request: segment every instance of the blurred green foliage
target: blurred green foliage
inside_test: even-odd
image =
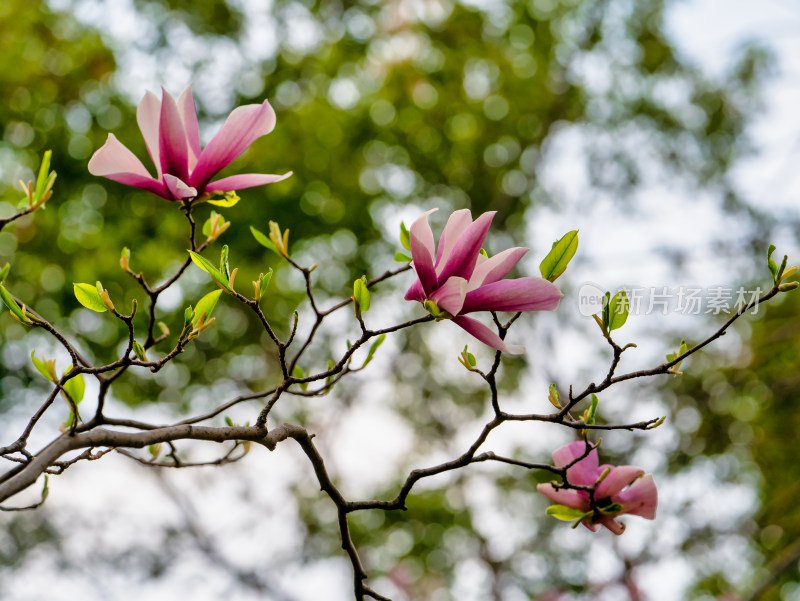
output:
[[[749,591],[763,585],[763,590],[755,598],[767,601],[790,599],[800,587],[800,575],[797,570],[800,553],[796,544],[800,537],[800,516],[796,501],[800,492],[800,473],[793,457],[793,447],[800,424],[794,404],[800,384],[797,367],[800,339],[800,299],[796,293],[789,293],[778,303],[759,308],[759,318],[753,321],[744,363],[733,369],[689,369],[676,385],[677,401],[674,413],[680,419],[682,411],[686,425],[673,468],[680,469],[700,457],[707,456],[719,460],[717,476],[724,482],[755,486],[758,496],[758,505],[753,515],[731,524],[718,535],[718,540],[735,533],[749,536],[755,565],[763,565],[765,571],[752,573],[744,588]],[[743,587],[737,580],[740,575],[719,568],[698,584],[697,590],[715,595],[729,593]],[[701,554],[715,534],[706,530],[689,538],[687,552]],[[700,419],[685,419],[695,411],[699,411]]]

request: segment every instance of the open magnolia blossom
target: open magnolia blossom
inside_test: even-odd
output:
[[[547,512],[561,519],[580,519],[582,524],[595,532],[598,525],[602,525],[616,534],[621,534],[626,526],[615,520],[615,516],[623,514],[637,515],[651,520],[655,518],[657,503],[657,492],[652,474],[645,474],[641,468],[633,466],[623,466],[599,465],[598,454],[595,448],[586,455],[586,442],[577,441],[561,447],[552,453],[556,467],[565,467],[575,462],[567,471],[567,481],[574,485],[590,487],[597,485],[594,492],[595,506],[593,510],[589,491],[555,487],[552,483],[538,484],[538,491],[556,504]],[[573,514],[566,509],[575,510]]]
[[[436,318],[447,318],[487,345],[503,352],[517,354],[524,352],[524,347],[508,345],[489,327],[466,314],[479,311],[505,311],[518,312],[556,309],[563,294],[555,285],[544,279],[531,277],[503,280],[505,276],[530,249],[519,247],[511,248],[489,258],[481,254],[481,247],[496,212],[486,212],[473,222],[470,211],[466,209],[455,211],[449,218],[436,248],[432,231],[426,219],[435,209],[420,216],[409,229],[409,238],[414,268],[418,277],[405,295],[406,300],[420,301]]]
[[[291,172],[282,175],[262,174],[240,174],[212,181],[213,177],[247,149],[256,139],[272,131],[276,120],[275,114],[268,101],[258,104],[241,106],[233,110],[219,131],[205,147],[201,150],[198,121],[190,85],[181,94],[177,101],[162,88],[162,101],[150,92],[146,93],[137,110],[137,120],[151,158],[156,168],[157,176],[153,178],[139,159],[112,134],[108,135],[106,143],[94,153],[89,163],[89,170],[92,174],[152,192],[168,200],[175,201],[198,197],[206,193],[230,191],[277,182],[290,176]]]

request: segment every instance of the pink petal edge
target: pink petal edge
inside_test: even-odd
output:
[[[227,177],[209,183],[206,187],[206,192],[229,191],[243,189],[282,181],[293,175],[293,172],[288,172],[282,175],[264,174],[241,174]]]
[[[189,183],[199,189],[204,189],[213,176],[228,165],[248,148],[256,139],[271,132],[274,127],[276,119],[274,111],[266,99],[263,103],[240,106],[232,111],[221,128],[202,151]]]
[[[472,318],[458,315],[451,320],[457,325],[482,342],[495,349],[513,355],[517,355],[525,352],[525,348],[521,346],[507,345],[492,329],[480,322]]]

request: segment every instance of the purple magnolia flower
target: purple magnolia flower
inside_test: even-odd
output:
[[[643,469],[633,466],[621,466],[599,465],[597,449],[592,449],[588,454],[567,469],[567,480],[573,485],[594,486],[608,468],[608,473],[597,485],[594,493],[595,505],[599,510],[582,520],[583,525],[595,532],[598,525],[602,525],[616,534],[621,534],[626,526],[613,518],[617,515],[626,514],[637,515],[650,520],[655,519],[658,497],[652,474],[645,474]],[[558,489],[550,483],[538,484],[538,491],[555,503],[588,513],[592,511],[588,491],[563,488]],[[586,442],[577,441],[561,447],[552,453],[556,467],[564,467],[586,454]]]
[[[211,181],[213,177],[242,153],[258,138],[273,130],[276,119],[274,111],[266,99],[262,104],[246,105],[233,110],[219,131],[205,147],[201,150],[197,115],[190,85],[176,101],[162,87],[162,101],[150,92],[146,93],[137,110],[137,120],[151,158],[156,168],[157,176],[153,178],[138,158],[111,133],[104,145],[94,153],[89,163],[89,173],[152,192],[172,202],[200,196],[206,193],[231,191],[276,182],[289,177],[292,172],[282,175],[260,174],[242,174]]]
[[[465,209],[454,212],[449,218],[439,240],[438,249],[434,245],[434,237],[427,220],[430,210],[418,218],[409,230],[413,266],[418,278],[405,294],[405,299],[423,302],[427,309],[437,317],[448,318],[479,340],[495,349],[512,354],[524,352],[522,347],[508,345],[490,328],[466,314],[479,311],[531,311],[556,309],[563,294],[554,284],[541,278],[527,277],[516,279],[503,280],[504,276],[512,269],[529,249],[517,247],[508,249],[490,258],[484,256],[479,252],[496,211],[484,213],[473,222],[470,211]]]

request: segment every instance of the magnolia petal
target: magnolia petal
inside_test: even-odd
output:
[[[438,243],[436,262],[437,272],[440,274],[457,241],[467,228],[472,222],[471,212],[467,209],[462,209],[451,214],[443,230]]]
[[[438,282],[444,282],[450,277],[455,276],[469,279],[476,265],[478,256],[489,227],[496,212],[488,212],[483,214],[465,229],[456,241],[438,277]]]
[[[446,283],[431,294],[428,298],[440,307],[452,315],[457,315],[461,309],[466,295],[467,286],[467,282],[464,278],[456,277],[450,277]]]
[[[137,108],[137,121],[149,154],[157,170],[157,178],[160,178],[162,174],[159,151],[159,126],[161,107],[161,102],[153,93],[148,91],[140,102]]]
[[[482,323],[472,318],[464,316],[456,316],[451,320],[457,325],[482,342],[495,349],[513,355],[521,354],[526,351],[523,346],[508,345],[491,329]]]
[[[587,493],[578,490],[561,488],[557,489],[550,483],[537,484],[538,492],[553,502],[562,505],[583,511],[590,511],[589,499]]]
[[[202,151],[189,183],[199,189],[204,189],[209,180],[241,154],[258,138],[271,132],[275,125],[276,118],[274,111],[266,99],[262,104],[247,105],[239,107],[233,110],[219,131]]]
[[[149,191],[165,198],[170,198],[163,183],[153,178],[134,154],[121,143],[117,139],[113,134],[109,134],[106,143],[94,153],[89,162],[88,169],[94,175],[104,177],[117,182]]]
[[[421,301],[425,300],[425,293],[422,287],[421,283],[418,278],[410,287],[406,293],[404,299],[411,301]]]
[[[502,279],[519,261],[528,251],[529,248],[519,247],[515,247],[506,250],[490,258],[482,260],[480,256],[470,278],[468,288],[469,292],[483,285],[493,283]]]
[[[625,530],[625,524],[621,523],[616,520],[611,516],[606,516],[608,515],[597,518],[597,523],[602,525],[616,535],[621,535]]]
[[[88,167],[90,173],[97,176],[107,176],[114,173],[126,173],[152,178],[140,160],[112,134],[108,134],[105,144],[92,155]]]
[[[177,200],[181,200],[187,198],[193,198],[197,196],[197,190],[194,188],[189,186],[180,179],[169,174],[165,174],[163,178],[172,197]]]
[[[554,310],[558,305],[560,300],[563,295],[557,287],[544,279],[531,277],[508,280],[503,280],[482,286],[468,293],[462,310],[464,314],[477,311],[525,311]]]
[[[555,450],[552,454],[555,466],[560,468],[570,464],[577,459],[584,457],[567,470],[567,478],[570,483],[589,486],[594,484],[600,475],[599,468],[598,454],[596,449],[592,449],[586,456],[587,444],[583,441],[576,441]]]
[[[658,500],[657,489],[652,474],[646,474],[635,482],[627,489],[619,493],[612,497],[612,501],[621,504],[623,508],[621,512],[640,516],[647,519],[655,519]]]
[[[159,150],[162,172],[171,174],[185,181],[188,180],[189,173],[188,168],[188,153],[187,138],[182,119],[176,103],[172,96],[162,87],[162,97],[159,127]]]
[[[180,112],[189,149],[188,166],[190,172],[194,169],[201,153],[199,127],[195,104],[193,98],[191,83],[184,90],[178,98],[177,105]]]
[[[620,466],[616,467],[603,465],[599,469],[601,473],[607,468],[611,470],[606,477],[598,484],[595,496],[598,499],[610,498],[618,493],[637,479],[644,475],[644,470],[634,466]]]
[[[432,209],[421,216],[414,222],[409,230],[409,238],[414,268],[416,271],[425,293],[430,295],[437,287],[437,280],[433,262],[434,248],[433,234],[426,218],[437,209]]]
[[[209,183],[206,187],[206,192],[227,191],[236,190],[278,182],[288,178],[292,175],[292,171],[282,175],[264,174],[240,174],[220,179]]]

